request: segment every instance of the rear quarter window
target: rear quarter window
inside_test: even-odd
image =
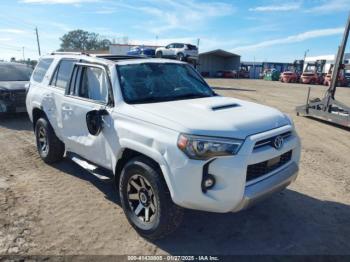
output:
[[[42,82],[47,71],[51,64],[52,64],[53,60],[52,58],[44,58],[43,60],[42,58],[36,67],[33,73],[33,80],[36,82],[40,83]]]

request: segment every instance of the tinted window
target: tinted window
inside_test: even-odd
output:
[[[43,79],[45,75],[53,60],[54,59],[48,58],[46,59],[41,59],[37,66],[36,67],[33,74],[33,80],[40,83]]]
[[[29,81],[31,74],[33,70],[25,65],[23,65],[12,63],[7,63],[1,64],[0,62],[0,81]]]
[[[176,44],[176,48],[183,48],[185,46],[182,44]]]
[[[108,85],[106,76],[104,72],[101,68],[93,67],[84,67],[78,72],[76,80],[76,85],[78,88],[74,91],[75,95],[81,97],[90,99],[98,102],[107,103],[108,101]]]
[[[187,44],[187,48],[190,50],[197,50],[197,47],[193,45]]]
[[[51,81],[51,85],[65,89],[66,88],[71,76],[75,61],[76,60],[62,60],[57,68]]]
[[[125,101],[129,103],[146,103],[167,101],[205,97],[214,96],[215,94],[211,89],[193,68],[187,65],[171,63],[145,63],[141,64],[118,65],[118,70],[120,77],[121,88],[123,95]]]

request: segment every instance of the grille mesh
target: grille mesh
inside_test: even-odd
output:
[[[279,161],[271,165],[268,164],[269,160],[248,166],[246,180],[247,182],[255,179],[259,177],[267,174],[273,171],[282,166],[291,160],[292,154],[292,150],[289,151],[281,155]]]

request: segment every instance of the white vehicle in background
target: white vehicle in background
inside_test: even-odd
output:
[[[178,43],[173,43],[163,47],[157,48],[156,51],[156,57],[159,58],[175,58],[180,61],[185,61],[189,59],[197,60],[198,58],[198,48],[195,46],[190,44]]]
[[[61,160],[65,154],[86,163],[92,173],[101,170],[110,170],[119,192],[122,206],[129,222],[142,236],[153,239],[160,238],[171,232],[180,224],[184,208],[222,213],[239,211],[274,193],[284,189],[297,178],[300,153],[300,141],[291,119],[286,115],[273,108],[233,98],[218,96],[207,84],[197,71],[186,63],[167,59],[122,59],[115,56],[94,57],[80,54],[52,54],[41,58],[32,76],[26,101],[27,109],[34,128],[38,152],[45,162],[52,163]]]

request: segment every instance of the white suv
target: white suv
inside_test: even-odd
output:
[[[198,58],[198,49],[196,46],[189,44],[177,43],[173,43],[163,47],[157,48],[155,53],[157,58],[175,58],[178,60],[183,61],[191,59],[193,60],[197,60]]]
[[[128,59],[112,56],[96,57],[74,54],[53,54],[42,57],[32,76],[26,102],[29,115],[34,127],[38,151],[44,162],[51,163],[61,160],[64,155],[76,158],[102,170],[110,170],[119,191],[122,206],[131,225],[143,236],[154,239],[159,238],[171,232],[180,224],[184,208],[216,212],[235,212],[243,209],[273,193],[286,188],[297,176],[300,153],[300,141],[290,118],[277,110],[269,107],[233,98],[219,96],[212,90],[193,67],[183,62],[163,59]]]

